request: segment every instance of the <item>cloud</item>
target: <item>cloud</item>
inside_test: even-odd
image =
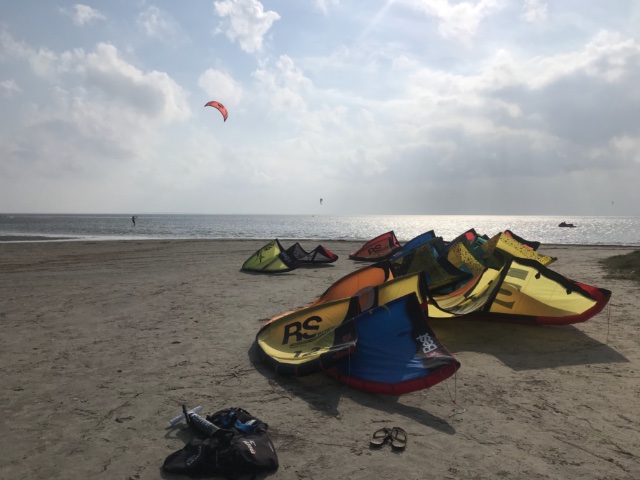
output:
[[[583,181],[595,196],[599,181],[607,195],[617,188],[604,182],[640,176],[640,126],[636,120],[640,105],[640,44],[619,11],[585,7],[577,13],[547,0],[512,2],[480,0],[387,0],[376,7],[351,9],[345,2],[312,0],[301,6],[279,1],[271,12],[256,0],[218,0],[207,5],[221,34],[211,46],[204,37],[212,19],[165,1],[160,9],[148,2],[118,18],[109,9],[110,28],[99,34],[109,42],[95,43],[95,32],[73,27],[68,17],[58,16],[47,27],[67,29],[52,44],[36,29],[14,37],[6,32],[23,24],[9,20],[0,34],[0,80],[0,98],[6,111],[0,136],[0,193],[17,184],[25,185],[24,204],[32,197],[46,211],[45,194],[63,198],[69,212],[77,208],[77,197],[100,195],[87,209],[106,211],[116,208],[155,211],[298,212],[307,208],[289,198],[333,199],[326,206],[343,202],[343,213],[369,213],[380,189],[392,192],[385,212],[483,212],[511,209],[518,214],[557,209],[563,202],[542,192],[551,187],[558,197],[575,185],[574,199],[584,192]],[[176,19],[188,19],[193,40],[187,48],[173,37],[170,48],[159,49],[157,40],[183,34]],[[229,108],[230,120],[223,123],[217,111],[203,107],[207,100],[219,100]],[[125,187],[131,190],[112,204],[112,192]],[[633,187],[619,186],[629,200],[633,201]],[[588,213],[589,206],[574,207]],[[504,202],[503,192],[514,201]]]
[[[602,31],[579,50],[554,55],[517,58],[501,50],[476,73],[463,75],[425,68],[415,71],[406,85],[407,96],[397,106],[389,104],[386,110],[407,133],[397,131],[389,132],[397,146],[396,157],[405,159],[402,169],[389,169],[390,175],[404,175],[408,182],[417,171],[435,178],[511,178],[521,175],[549,178],[580,171],[605,171],[626,166],[635,157],[630,153],[640,140],[640,126],[634,119],[640,109],[640,89],[636,80],[640,75],[640,46],[634,40]],[[392,159],[390,154],[383,163],[390,166]]]
[[[328,13],[329,7],[329,5],[334,6],[339,4],[340,0],[315,0],[315,3],[318,9],[324,13]]]
[[[295,65],[293,60],[288,55],[282,55],[275,61],[275,68],[269,69],[266,65],[256,70],[252,75],[269,98],[269,102],[274,109],[278,111],[283,111],[303,113],[307,110],[305,98],[306,94],[312,89],[313,85],[310,79],[305,76],[302,70]]]
[[[528,55],[501,50],[472,70],[456,73],[409,61],[402,75],[388,69],[386,64],[352,52],[341,62],[332,63],[331,76],[341,77],[347,71],[367,70],[367,77],[387,87],[392,76],[399,88],[388,89],[388,95],[369,95],[365,88],[353,91],[320,87],[307,73],[314,61],[284,55],[272,60],[264,60],[252,74],[256,85],[242,89],[242,103],[251,105],[252,115],[265,130],[254,137],[255,144],[232,147],[223,155],[235,168],[225,170],[224,179],[242,178],[260,194],[277,181],[282,192],[314,191],[321,182],[328,197],[349,191],[349,198],[362,198],[362,204],[350,203],[351,208],[366,212],[365,200],[377,189],[402,184],[401,192],[394,189],[394,200],[409,205],[434,205],[425,191],[441,195],[443,212],[468,211],[468,202],[474,202],[475,213],[523,209],[523,202],[506,207],[496,191],[504,191],[532,202],[549,184],[561,189],[563,180],[576,186],[591,175],[604,175],[630,165],[637,171],[640,134],[632,112],[640,110],[640,89],[633,80],[640,75],[640,47],[633,39],[602,31],[578,49],[545,55]],[[233,97],[237,84],[227,72],[208,69],[199,79],[201,88],[227,88]],[[313,179],[304,176],[312,163],[315,173]],[[551,199],[543,205],[546,211],[554,211]],[[464,190],[467,194],[453,199],[454,194]]]
[[[77,70],[82,73],[85,85],[95,87],[105,101],[116,101],[127,108],[147,117],[168,123],[187,119],[191,113],[187,103],[187,96],[184,90],[164,72],[154,71],[145,72],[124,60],[120,55],[116,47],[110,44],[101,43],[96,46],[95,50],[85,56],[83,64],[77,66]]]
[[[218,28],[218,31],[224,32],[231,41],[237,41],[243,51],[250,53],[257,52],[262,50],[264,37],[274,22],[280,18],[279,14],[273,11],[265,11],[263,6],[258,0],[220,0],[214,2],[214,7],[217,15],[223,19]]]
[[[3,137],[1,157],[5,159],[3,170],[6,176],[17,175],[19,171],[28,172],[30,176],[64,177],[75,176],[96,178],[107,173],[113,166],[118,171],[130,162],[142,165],[155,159],[154,149],[162,148],[165,132],[191,116],[187,92],[164,72],[142,70],[125,60],[115,46],[101,42],[92,51],[86,52],[80,49],[60,53],[48,52],[50,75],[33,77],[41,83],[38,90],[47,92],[46,96],[34,95],[26,105],[11,134]],[[34,73],[39,74],[39,68],[31,61],[39,52],[6,36],[3,42],[11,47],[14,56],[29,63]],[[31,169],[17,168],[29,164]]]
[[[114,45],[106,43],[99,43],[92,52],[87,53],[82,49],[76,49],[59,53],[46,49],[36,50],[22,42],[15,41],[6,31],[0,36],[0,44],[5,55],[27,61],[35,74],[54,84],[58,83],[62,78],[71,85],[79,83],[82,88],[94,88],[93,93],[111,102],[118,101],[130,108],[138,108],[140,112],[149,117],[158,117],[167,122],[184,120],[190,116],[185,91],[171,79],[166,73],[157,71],[144,72],[122,58]]]
[[[207,94],[209,99],[221,101],[228,107],[240,104],[243,94],[243,87],[231,77],[228,73],[213,69],[207,69],[198,79],[198,84]]]
[[[165,39],[168,37],[172,37],[178,32],[178,27],[176,23],[166,12],[162,11],[156,6],[149,6],[144,11],[140,12],[136,20],[136,24],[149,36],[154,38]]]
[[[611,151],[626,160],[634,162],[640,165],[640,135],[633,137],[626,135],[614,136],[610,142]]]
[[[96,20],[105,20],[106,16],[96,9],[94,9],[89,6],[81,4],[77,4],[72,7],[66,8],[62,8],[61,12],[71,17],[75,25],[83,26]]]
[[[7,80],[3,80],[0,84],[0,91],[2,94],[2,96],[8,97],[12,97],[17,93],[22,91],[21,89],[13,79],[9,79]]]
[[[399,3],[403,3],[409,7],[430,17],[434,17],[439,22],[438,31],[443,38],[454,39],[468,43],[475,35],[481,22],[490,15],[504,8],[504,0],[479,0],[475,2],[462,1],[458,2],[447,0],[399,0]]]
[[[478,204],[478,214],[490,207],[501,210],[500,199],[489,198],[513,183],[527,185],[525,198],[535,199],[549,181],[560,188],[563,180],[576,185],[591,175],[605,175],[623,168],[639,169],[640,127],[633,117],[640,108],[640,88],[634,80],[640,76],[640,46],[633,39],[608,32],[600,32],[579,49],[546,55],[527,55],[500,50],[474,70],[456,73],[412,61],[404,66],[407,74],[393,80],[400,86],[381,96],[368,95],[366,88],[352,92],[321,87],[311,80],[301,65],[314,69],[315,61],[282,56],[276,61],[264,62],[253,74],[259,88],[249,91],[248,96],[262,90],[273,111],[286,113],[274,118],[274,122],[288,129],[286,138],[278,136],[277,143],[265,153],[248,152],[244,157],[257,160],[255,170],[268,171],[265,159],[281,159],[282,167],[304,184],[304,171],[312,160],[317,178],[328,178],[332,189],[349,188],[354,197],[367,198],[368,190],[391,185],[404,185],[397,198],[414,195],[414,205],[431,187],[450,202],[452,193],[465,188],[493,203]],[[329,62],[331,75],[336,77],[367,68],[368,76],[386,87],[397,74],[382,63],[376,67],[364,56],[346,55],[352,61]],[[448,211],[463,211],[473,195],[452,204]],[[550,200],[545,211],[554,211]],[[368,185],[359,192],[359,184]]]
[[[4,31],[0,33],[0,58],[12,58],[20,60],[26,60],[35,74],[41,77],[57,78],[58,75],[73,68],[74,63],[78,56],[83,54],[81,49],[68,50],[61,54],[58,54],[52,50],[45,48],[35,49],[23,42],[16,40],[6,32]]]
[[[524,10],[523,18],[527,21],[531,23],[538,23],[542,22],[546,20],[548,15],[548,5],[540,0],[525,0]]]

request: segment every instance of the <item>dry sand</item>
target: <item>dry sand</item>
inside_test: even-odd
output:
[[[302,378],[281,378],[253,362],[252,344],[261,321],[312,302],[332,283],[362,265],[346,258],[360,244],[332,241],[322,245],[341,256],[337,263],[323,268],[302,268],[280,276],[241,273],[242,262],[267,241],[167,241],[0,243],[0,417],[0,479],[141,479],[176,478],[159,470],[166,456],[182,447],[189,438],[188,430],[168,428],[168,419],[180,413],[180,404],[203,405],[205,413],[239,405],[269,423],[282,466],[270,479],[640,479],[640,289],[636,283],[607,279],[597,260],[634,249],[606,247],[544,246],[539,251],[559,258],[550,268],[573,279],[612,290],[611,306],[584,324],[562,327],[544,327],[447,320],[432,325],[439,337],[462,364],[457,376],[430,389],[395,398],[361,393],[320,374]],[[409,433],[409,444],[403,453],[369,449],[370,434],[382,426],[400,426]],[[305,241],[302,246],[311,250],[318,242]]]

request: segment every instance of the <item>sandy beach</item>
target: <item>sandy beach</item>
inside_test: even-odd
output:
[[[456,376],[430,389],[394,398],[361,393],[321,374],[300,378],[279,377],[256,361],[252,345],[261,322],[314,301],[330,284],[364,264],[348,260],[348,253],[360,247],[359,243],[330,241],[321,244],[341,257],[333,266],[301,268],[286,274],[264,275],[240,272],[240,265],[267,240],[192,241],[62,242],[0,243],[0,416],[0,479],[116,479],[127,480],[183,478],[161,472],[162,461],[191,438],[187,428],[170,428],[167,420],[179,414],[181,404],[204,406],[204,414],[239,405],[268,423],[281,465],[271,479],[639,479],[640,469],[640,286],[632,282],[608,279],[597,260],[635,250],[622,247],[542,246],[539,252],[559,258],[550,268],[572,279],[613,291],[612,299],[603,312],[581,325],[547,327],[450,320],[431,324],[437,335],[462,364]],[[400,426],[409,433],[405,452],[369,448],[371,433],[384,426]],[[311,250],[319,242],[301,241],[302,246]]]

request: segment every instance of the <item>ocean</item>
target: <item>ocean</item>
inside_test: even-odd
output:
[[[392,229],[401,243],[430,230],[449,241],[472,227],[480,234],[491,236],[508,229],[527,240],[539,241],[545,244],[640,246],[640,217],[588,217],[531,216],[397,215],[368,215],[352,216],[310,215],[139,215],[133,224],[131,216],[119,214],[0,214],[0,242],[33,237],[31,241],[83,241],[165,239],[227,239],[338,240],[366,241]],[[562,228],[557,225],[564,221],[574,224],[576,228]]]

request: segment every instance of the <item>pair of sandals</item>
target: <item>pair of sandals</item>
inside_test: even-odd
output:
[[[381,447],[389,441],[393,450],[404,450],[406,446],[408,437],[406,431],[399,427],[388,428],[384,427],[374,432],[370,441],[371,445],[375,447]]]

